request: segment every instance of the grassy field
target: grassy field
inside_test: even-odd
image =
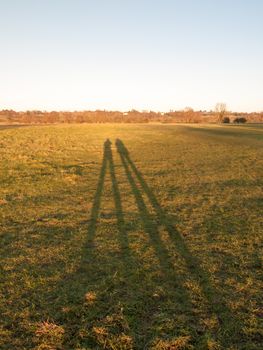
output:
[[[57,125],[51,126],[0,128],[0,252],[1,256],[0,285],[0,350],[35,349],[39,350],[136,349],[245,349],[262,349],[262,326],[263,310],[260,290],[262,286],[262,228],[263,128],[259,126],[115,125]]]

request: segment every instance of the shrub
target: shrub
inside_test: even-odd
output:
[[[230,123],[230,118],[228,117],[224,117],[222,121],[222,123]]]
[[[243,117],[239,117],[241,118],[235,118],[233,122],[236,123],[246,123],[247,121],[247,119]]]

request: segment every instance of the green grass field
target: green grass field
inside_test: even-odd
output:
[[[136,349],[245,349],[262,349],[262,323],[263,313],[261,293],[262,287],[262,230],[263,128],[259,126],[155,125],[65,125],[0,128],[0,243],[1,264],[0,305],[0,350],[35,349],[39,350]]]

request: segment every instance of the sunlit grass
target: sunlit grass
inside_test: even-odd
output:
[[[0,184],[1,254],[0,345],[1,349],[175,349],[260,349],[262,338],[260,323],[263,311],[260,307],[262,240],[262,127],[241,127],[148,125],[58,125],[54,126],[0,129]]]

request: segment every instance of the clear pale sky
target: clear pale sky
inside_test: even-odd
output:
[[[231,111],[263,111],[263,0],[0,0],[0,109],[26,110],[30,109],[53,110],[116,109],[122,110],[139,109],[166,111],[172,109],[181,109],[188,106],[198,109],[213,109],[217,102],[225,102]]]

